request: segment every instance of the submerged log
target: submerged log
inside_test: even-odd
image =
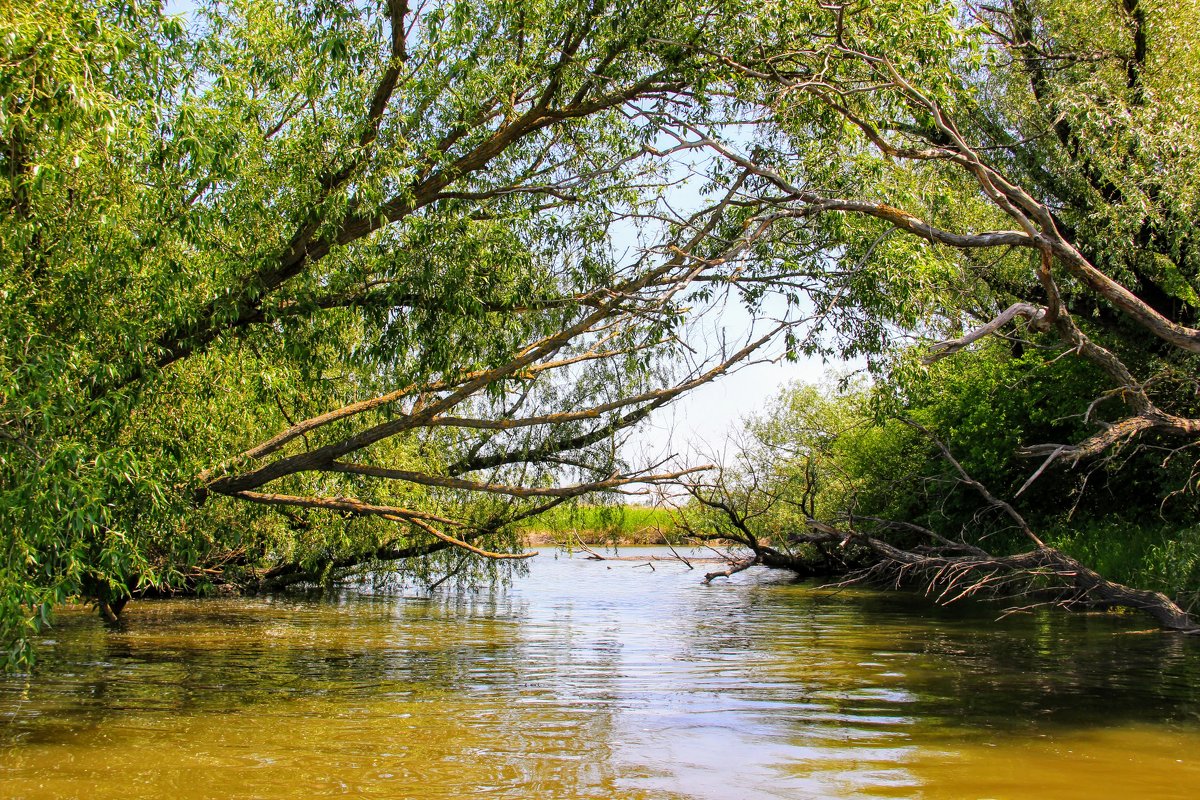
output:
[[[97,608],[100,616],[109,626],[117,626],[121,624],[121,614],[129,599],[128,596],[118,598],[109,600],[101,599],[97,600]]]

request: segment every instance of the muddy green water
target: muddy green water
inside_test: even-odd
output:
[[[349,796],[409,798],[1056,798],[1200,798],[1200,642],[1149,632],[1141,619],[1043,614],[996,621],[994,608],[937,609],[916,598],[861,591],[834,593],[753,570],[720,585],[701,586],[699,573],[678,565],[583,561],[543,556],[509,589],[424,597],[348,596],[332,603],[294,599],[140,603],[129,606],[127,631],[109,633],[82,612],[68,612],[41,647],[42,665],[33,678],[0,678],[0,796],[7,798],[254,798]]]

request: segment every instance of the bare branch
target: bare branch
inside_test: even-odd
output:
[[[727,578],[737,573],[745,570],[759,563],[759,558],[757,554],[753,556],[735,561],[730,566],[723,570],[706,573],[702,581],[705,585],[710,584],[712,580],[721,577]]]
[[[1015,523],[1025,536],[1039,548],[1046,548],[1044,542],[1037,536],[1021,514],[1010,504],[994,496],[983,484],[971,477],[943,442],[925,427],[911,420],[900,418],[902,423],[920,432],[936,445],[946,460],[960,476],[961,482],[975,490],[981,495],[988,504],[1001,510]]]
[[[1028,320],[1034,330],[1044,329],[1043,324],[1048,312],[1045,308],[1022,302],[1013,304],[999,315],[983,325],[976,328],[959,338],[936,343],[929,348],[929,353],[921,360],[927,365],[960,351],[976,341],[993,334],[1019,317]]]
[[[895,547],[877,538],[852,530],[839,530],[814,520],[809,520],[811,533],[796,535],[797,541],[842,546],[852,543],[865,547],[879,558],[875,564],[848,579],[849,583],[885,579],[896,585],[919,583],[940,602],[948,603],[979,595],[1013,598],[1032,594],[1046,597],[1043,603],[1070,607],[1092,605],[1125,607],[1141,611],[1151,616],[1166,630],[1197,634],[1200,628],[1185,611],[1161,593],[1136,589],[1111,581],[1054,548],[1044,547],[1011,556],[918,554]]]

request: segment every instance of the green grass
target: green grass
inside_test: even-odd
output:
[[[1193,606],[1200,597],[1200,526],[1180,527],[1160,523],[1114,519],[1094,521],[1068,529],[1053,530],[1048,533],[1048,543],[1060,548],[1109,579],[1140,588],[1162,591],[1184,605]]]
[[[634,505],[606,506],[583,505],[569,508],[558,507],[518,527],[521,533],[532,539],[570,543],[576,534],[587,544],[615,543],[620,544],[661,544],[663,532],[670,533],[675,529],[672,514],[666,509]]]

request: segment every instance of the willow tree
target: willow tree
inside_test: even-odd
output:
[[[907,368],[893,344],[913,332],[945,340],[940,355],[1015,325],[1023,346],[1086,359],[1109,382],[1110,392],[1080,400],[1098,429],[1078,441],[1027,443],[1049,470],[1155,436],[1194,442],[1195,262],[1195,22],[1188,7],[1017,0],[995,5],[713,1],[700,7],[625,0],[480,0],[202,4],[183,20],[136,2],[4,4],[0,74],[0,331],[0,519],[7,535],[0,565],[0,627],[14,657],[57,600],[85,596],[112,617],[129,595],[220,583],[266,586],[331,579],[419,555],[440,574],[480,564],[461,555],[517,556],[511,522],[577,495],[672,477],[651,465],[625,464],[613,438],[677,396],[751,358],[778,333],[814,352],[866,355],[880,368]],[[683,319],[724,288],[753,306],[770,290],[811,313],[806,334],[788,317],[756,339],[695,356],[679,337]],[[697,202],[681,213],[669,188],[683,170],[710,172]]]
[[[1185,404],[1176,413],[1147,394],[1148,376],[1133,375],[1148,354],[1121,367],[1121,349],[1135,346],[1183,368],[1200,348],[1196,327],[1195,169],[1200,140],[1193,87],[1200,71],[1196,10],[1136,2],[1090,3],[1013,0],[995,5],[879,3],[787,4],[749,30],[742,49],[722,56],[742,79],[742,100],[770,111],[772,122],[752,152],[694,132],[685,146],[718,152],[765,187],[758,197],[773,208],[753,215],[793,221],[775,228],[775,241],[791,242],[808,268],[814,299],[851,304],[880,321],[875,343],[856,330],[844,338],[861,349],[887,349],[887,325],[925,334],[960,324],[975,302],[1017,301],[984,318],[967,336],[938,344],[930,358],[942,357],[1023,319],[1030,334],[1051,333],[1110,375],[1130,414],[1094,438],[1065,447],[1057,457],[1082,458],[1149,430],[1191,437],[1198,431]]]
[[[743,178],[709,186],[708,200],[680,215],[661,200],[670,178],[655,119],[704,120],[705,57],[695,46],[732,27],[724,2],[700,10],[658,3],[561,0],[211,3],[176,19],[147,4],[99,1],[4,5],[0,15],[0,261],[0,521],[6,533],[0,564],[0,634],[16,660],[57,601],[87,598],[113,619],[129,596],[225,583],[246,587],[333,580],[359,570],[425,555],[439,575],[462,568],[464,556],[518,557],[510,523],[584,493],[670,478],[652,465],[624,463],[613,437],[681,393],[742,363],[790,323],[785,321],[757,339],[672,361],[690,295],[726,280],[749,247],[746,232],[728,219]],[[613,246],[614,225],[640,238],[624,253]]]

